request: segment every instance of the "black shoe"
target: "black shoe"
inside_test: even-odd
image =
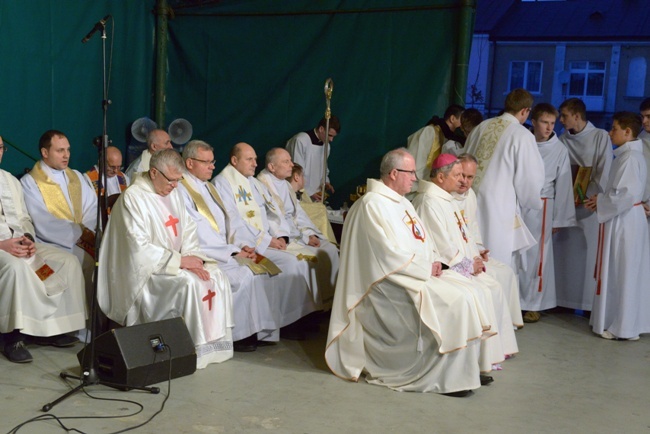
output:
[[[480,384],[483,386],[487,385],[493,382],[494,380],[493,376],[483,375],[481,373],[480,378]]]
[[[69,347],[74,345],[79,342],[78,338],[66,334],[57,335],[48,337],[40,337],[36,336],[32,337],[31,342],[37,345],[45,346],[64,347]]]
[[[233,350],[236,352],[252,352],[256,351],[257,347],[257,336],[254,334],[244,339],[237,341],[233,342]]]
[[[471,390],[464,390],[455,392],[448,393],[444,393],[441,395],[452,397],[466,397],[470,395],[471,394]]]
[[[25,346],[23,341],[17,341],[17,342],[5,345],[2,352],[9,361],[16,363],[27,363],[33,360],[32,356]]]

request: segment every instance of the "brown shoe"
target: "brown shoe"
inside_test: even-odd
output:
[[[534,323],[539,321],[541,317],[540,313],[538,312],[532,311],[528,311],[523,315],[523,319],[524,323]]]

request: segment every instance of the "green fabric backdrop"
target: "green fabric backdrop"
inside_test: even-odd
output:
[[[226,164],[230,148],[239,141],[247,141],[257,150],[260,169],[267,149],[284,144],[295,133],[315,127],[325,111],[324,81],[331,76],[335,86],[331,104],[332,112],[341,119],[342,131],[333,143],[329,161],[331,181],[337,190],[332,203],[341,204],[358,184],[365,183],[366,177],[377,177],[380,157],[388,150],[405,144],[407,136],[422,126],[435,113],[441,114],[449,103],[458,16],[457,1],[350,1],[225,2],[213,7],[179,8],[169,24],[169,73],[166,121],[184,117],[194,125],[194,138],[205,140],[216,148],[217,172]],[[330,14],[313,12],[331,9],[362,12]],[[383,8],[413,8],[408,10],[377,11]]]
[[[166,103],[166,123],[182,116],[194,125],[194,138],[204,139],[217,148],[218,170],[226,164],[228,151],[237,141],[247,141],[257,149],[261,166],[266,150],[283,145],[294,133],[314,127],[325,111],[323,87],[326,78],[331,77],[335,85],[331,111],[342,120],[342,132],[333,143],[330,159],[331,179],[338,191],[332,201],[339,205],[366,177],[377,176],[379,159],[387,150],[405,144],[406,137],[425,123],[433,113],[441,114],[450,101],[460,0],[364,0],[221,1],[212,6],[184,7],[189,2],[169,1],[175,12],[169,22],[168,73]],[[37,140],[46,129],[60,129],[69,136],[72,147],[71,167],[85,171],[97,157],[91,139],[101,133],[101,39],[97,33],[86,45],[79,41],[101,17],[110,13],[115,19],[107,25],[109,43],[113,40],[108,137],[124,151],[130,136],[128,130],[133,119],[154,114],[155,0],[29,0],[4,0],[0,2],[0,54],[4,62],[0,68],[0,135],[38,159]],[[10,148],[0,167],[17,174],[33,166],[33,160]]]
[[[101,17],[111,13],[115,19],[107,25],[107,52],[110,56],[110,41],[113,40],[113,58],[109,96],[110,100],[108,132],[115,145],[124,149],[128,124],[135,119],[149,114],[152,110],[154,39],[154,0],[97,0],[91,1],[69,0],[1,0],[0,5],[0,99],[0,135],[35,158],[39,158],[38,141],[42,133],[49,129],[61,130],[68,136],[71,143],[71,167],[85,172],[98,158],[91,140],[102,133],[102,64],[101,33],[96,33],[88,43],[82,45],[81,40]],[[0,167],[15,174],[33,166],[34,161],[10,147]],[[116,27],[112,38],[113,22]]]

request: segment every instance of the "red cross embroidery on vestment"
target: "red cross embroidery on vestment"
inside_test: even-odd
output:
[[[208,293],[204,298],[203,296],[202,301],[207,301],[209,306],[209,310],[211,311],[212,307],[212,298],[215,297],[216,293],[217,292],[211,291],[213,290],[208,289]]]
[[[172,227],[174,234],[174,236],[178,236],[176,225],[179,221],[179,220],[171,215],[169,215],[169,219],[166,223],[165,221],[165,226],[169,227],[170,226]]]

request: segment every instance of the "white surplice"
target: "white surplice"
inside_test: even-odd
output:
[[[423,220],[425,226],[429,229],[428,233],[432,238],[442,261],[452,269],[464,260],[472,262],[475,257],[479,256],[479,250],[457,204],[452,195],[433,183],[425,180],[420,180],[418,192],[413,201],[414,208]],[[504,355],[511,355],[519,352],[514,332],[512,319],[502,285],[490,275],[484,272],[477,275],[468,277],[476,291],[485,292],[483,296],[489,303],[484,307],[492,325],[491,331],[498,333],[496,337],[486,341],[486,351],[489,355],[491,363],[501,363],[504,359]],[[489,267],[489,262],[484,266]]]
[[[517,255],[516,261],[520,287],[522,309],[529,311],[539,311],[553,308],[557,306],[555,283],[555,276],[552,228],[564,228],[576,225],[571,171],[568,153],[565,147],[554,132],[552,136],[548,141],[537,143],[545,168],[545,180],[541,195],[543,206],[541,210],[522,208],[522,216],[526,225],[538,242],[537,246]]]
[[[79,262],[73,255],[48,245],[36,243],[36,255],[31,258],[19,258],[0,250],[0,333],[7,333],[17,329],[24,334],[35,336],[51,336],[71,332],[85,328],[86,312],[83,274]],[[19,238],[26,234],[34,235],[34,228],[24,202],[22,188],[17,179],[4,170],[0,170],[0,240]],[[46,264],[54,273],[42,280],[37,275],[35,271],[42,268]]]
[[[493,257],[490,256],[486,264],[487,274],[493,277],[502,285],[508,304],[509,310],[514,326],[519,328],[524,326],[520,302],[520,296],[518,278],[511,265],[504,263]],[[475,192],[471,189],[462,194],[454,193],[452,194],[474,239],[477,248],[481,251],[489,249],[483,244],[477,218],[477,200]]]
[[[207,257],[200,248],[196,225],[187,211],[181,194],[175,189],[166,197],[157,194],[148,176],[138,176],[133,183],[120,197],[113,208],[100,253],[98,280],[98,298],[101,309],[112,320],[127,326],[177,317],[183,317],[194,343],[197,353],[197,368],[203,368],[209,363],[221,362],[233,357],[231,330],[233,326],[232,299],[229,282],[214,260]],[[211,277],[209,281],[203,281],[196,274],[180,268],[181,256],[195,255],[203,259]]]
[[[638,138],[642,141],[644,158],[646,163],[646,167],[650,167],[650,134],[644,129],[640,133]],[[645,190],[644,192],[643,201],[646,206],[650,206],[650,176],[648,176],[646,182]],[[650,233],[650,218],[647,218],[648,222],[649,231]]]
[[[498,117],[484,121],[470,133],[465,146],[467,152],[475,156],[478,161],[477,173],[473,187],[477,195],[478,205],[478,222],[485,245],[489,246],[492,256],[507,264],[512,264],[514,251],[529,249],[537,243],[526,227],[520,215],[520,207],[536,209],[541,207],[539,196],[544,181],[544,166],[532,133],[525,128],[512,114],[505,113]]]
[[[273,197],[281,212],[269,215],[271,219],[281,217],[283,219],[277,222],[279,226],[287,228],[291,244],[297,244],[311,252],[309,253],[317,258],[316,268],[319,275],[318,280],[318,285],[320,297],[320,303],[325,306],[330,306],[332,301],[339,267],[339,252],[336,246],[330,242],[326,238],[317,228],[302,208],[294,193],[290,183],[283,179],[279,179],[265,169],[258,174],[258,178],[267,188]],[[309,238],[313,235],[320,239],[320,247],[308,246]]]
[[[478,375],[479,342],[484,330],[474,298],[466,288],[448,283],[443,279],[430,276],[435,253],[431,241],[420,219],[410,202],[378,180],[368,179],[368,191],[351,208],[344,225],[342,237],[341,268],[333,305],[325,354],[326,362],[334,374],[344,379],[356,382],[364,371],[367,381],[397,390],[444,393],[479,388]]]
[[[556,282],[557,305],[574,309],[591,310],[596,286],[594,272],[598,242],[599,223],[595,214],[587,210],[581,205],[576,205],[575,210],[577,226],[564,229],[554,236],[553,242]],[[576,170],[575,166],[592,168],[591,176],[585,197],[603,192],[608,178],[613,156],[611,141],[607,132],[588,122],[583,131],[575,134],[566,131],[558,138],[567,148],[572,170]]]
[[[198,179],[190,173],[186,173],[185,178],[189,187],[201,196],[209,211],[215,225],[215,229],[209,219],[203,215],[184,184],[178,187],[184,199],[187,210],[197,226],[197,232],[202,252],[216,261],[230,282],[233,296],[233,305],[235,325],[233,329],[233,340],[241,340],[256,333],[261,340],[277,340],[277,335],[274,331],[296,321],[316,309],[305,279],[294,269],[284,270],[278,275],[271,277],[267,274],[256,275],[246,266],[239,263],[233,256],[241,250],[241,246],[246,245],[245,239],[237,235],[242,233],[244,223],[236,212],[228,216],[211,194],[209,188],[213,188],[216,195],[216,188],[207,182]]]
[[[152,153],[150,153],[148,149],[144,149],[139,157],[132,161],[125,172],[126,176],[133,182],[134,182],[136,176],[141,173],[149,170]]]
[[[312,248],[295,242],[289,242],[285,251],[281,251],[268,248],[272,238],[290,237],[290,229],[284,220],[281,209],[265,186],[259,181],[253,177],[244,177],[229,164],[223,171],[212,180],[223,201],[227,214],[239,213],[244,221],[253,243],[248,245],[256,248],[263,256],[272,251],[292,256],[294,265],[308,283],[318,309],[329,308],[333,291],[333,280],[330,272],[331,268],[327,258],[316,257],[315,252]],[[321,291],[331,289],[329,300],[323,298]],[[284,269],[282,265],[269,256],[280,268]],[[247,208],[241,208],[245,201]]]
[[[644,192],[647,170],[642,152],[642,144],[640,140],[633,140],[613,150],[615,157],[604,193],[598,195],[596,215],[599,223],[604,223],[602,261],[598,261],[598,267],[602,266],[601,281],[597,288],[590,323],[595,333],[600,334],[606,329],[618,338],[636,338],[642,333],[650,333],[650,292],[647,287],[650,280],[650,243],[645,215],[641,202]]]
[[[315,193],[320,191],[323,176],[324,154],[324,145],[313,144],[309,134],[304,132],[300,132],[288,140],[285,147],[291,156],[293,162],[300,164],[303,168],[303,173],[305,182],[304,189],[307,194],[311,196]],[[328,167],[326,181],[329,182],[329,169]],[[329,145],[327,159],[331,151],[331,145]]]

